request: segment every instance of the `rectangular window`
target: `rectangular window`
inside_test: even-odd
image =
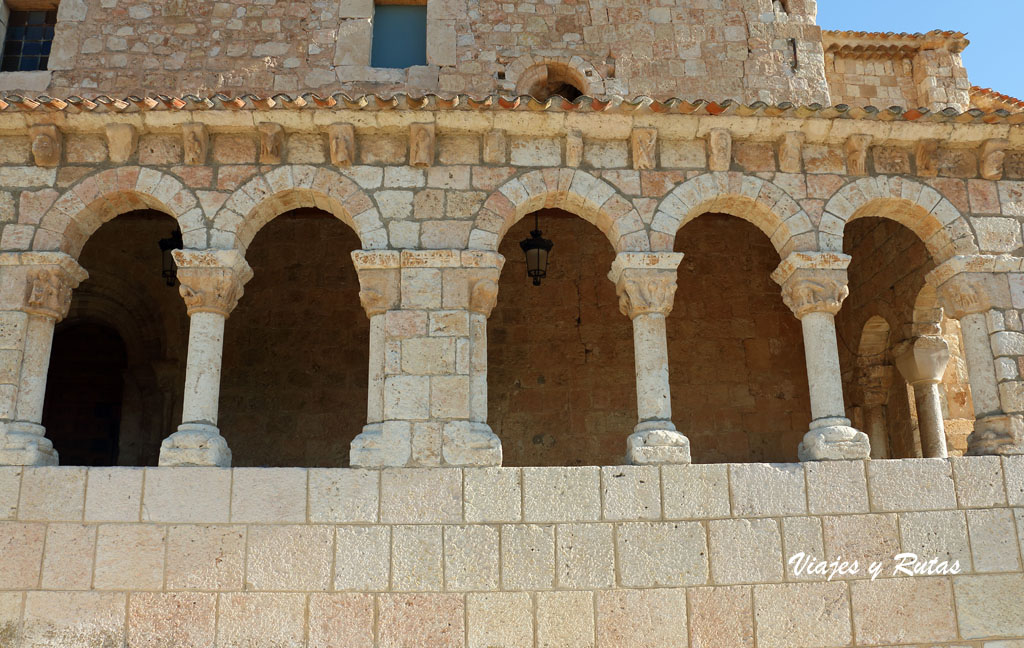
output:
[[[413,4],[409,3],[397,4],[377,2],[374,10],[371,61],[371,67],[388,68],[407,68],[413,66],[426,65],[426,3]]]
[[[46,70],[53,40],[57,14],[56,10],[50,11],[18,11],[12,10],[9,15],[4,42],[3,54],[0,71],[29,71]]]

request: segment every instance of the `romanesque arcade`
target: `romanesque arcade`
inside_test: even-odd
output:
[[[384,466],[599,465],[843,460],[1024,452],[1024,392],[1018,362],[1024,351],[1019,211],[1024,203],[1020,159],[996,125],[963,121],[898,122],[913,138],[930,141],[955,129],[953,148],[907,147],[885,121],[819,115],[820,130],[777,115],[662,114],[650,108],[607,112],[582,125],[565,109],[411,107],[140,111],[122,121],[100,111],[31,126],[31,138],[5,137],[0,179],[6,223],[2,233],[0,465]],[[520,242],[536,230],[553,243],[539,279],[531,283]],[[25,108],[0,119],[38,120],[39,112]]]

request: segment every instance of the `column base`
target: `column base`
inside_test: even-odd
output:
[[[406,467],[410,462],[412,453],[411,442],[411,422],[392,420],[365,425],[363,430],[352,442],[350,448],[350,466],[356,468]]]
[[[38,424],[16,421],[0,425],[0,465],[13,466],[58,466],[58,454],[54,449],[51,441],[45,437],[45,428]]]
[[[177,431],[162,441],[158,466],[195,467],[219,467],[226,468],[231,466],[232,455],[225,439],[221,436],[217,427],[213,425],[198,423],[187,423],[179,426]]]
[[[1001,455],[1005,456],[1024,455],[1024,416],[1016,415],[999,415],[981,418],[975,422],[974,430],[968,438],[967,455]]]
[[[812,422],[812,428],[804,437],[798,449],[799,461],[825,461],[864,460],[870,458],[870,443],[866,434],[850,426],[849,419],[835,417]]]
[[[482,467],[487,466],[500,466],[502,462],[502,448],[500,440],[487,424],[467,421],[453,421],[444,424],[442,446],[442,456],[445,465],[450,466]]]
[[[634,429],[634,433],[627,438],[626,464],[633,465],[691,464],[690,442],[686,436],[678,432],[670,421],[648,421],[638,424]]]

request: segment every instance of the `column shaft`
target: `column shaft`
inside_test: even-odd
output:
[[[863,407],[866,431],[869,437],[871,449],[871,459],[889,459],[888,444],[888,432],[885,420],[885,415],[884,406],[880,405],[869,405]]]
[[[960,320],[964,347],[968,369],[968,376],[976,419],[981,419],[989,415],[1002,413],[999,397],[987,322],[984,313],[965,314]]]
[[[941,403],[938,384],[932,383],[914,385],[915,402],[921,439],[923,456],[928,457],[947,458],[948,454]]]
[[[54,329],[56,322],[53,318],[38,314],[29,314],[25,335],[25,343],[20,376],[20,385],[17,404],[16,417],[19,422],[37,425],[41,424]]]
[[[183,424],[200,423],[215,426],[218,421],[219,393],[220,389],[224,333],[226,320],[222,314],[210,312],[195,312],[190,319],[190,326],[182,420]]]
[[[638,418],[641,423],[649,421],[671,421],[672,417],[669,378],[668,355],[665,316],[659,313],[644,313],[633,319]]]
[[[805,350],[805,360],[807,369],[812,419],[811,429],[831,424],[825,421],[820,425],[814,425],[824,419],[845,419],[845,408],[834,317],[831,312],[817,311],[805,314],[801,320]]]

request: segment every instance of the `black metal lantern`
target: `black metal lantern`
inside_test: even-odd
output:
[[[159,244],[162,254],[162,276],[168,286],[174,286],[176,277],[176,265],[173,258],[172,251],[183,248],[183,239],[180,229],[175,229],[169,238],[161,239]]]
[[[533,279],[533,285],[540,286],[542,279],[546,277],[549,254],[553,246],[553,242],[542,237],[542,233],[539,228],[539,216],[535,211],[535,228],[531,233],[531,237],[520,242],[520,246],[526,256],[526,260],[528,276]]]

